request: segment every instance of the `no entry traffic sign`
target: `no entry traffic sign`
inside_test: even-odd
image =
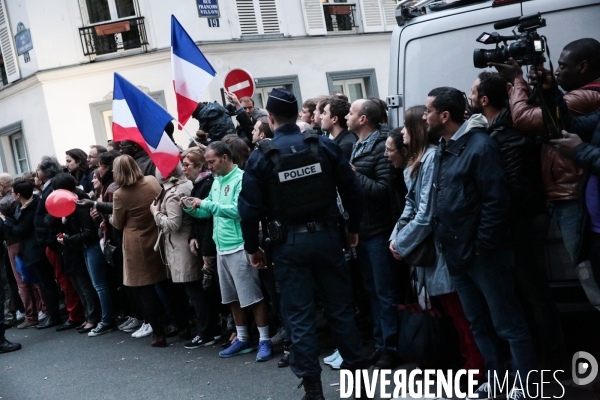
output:
[[[242,69],[231,69],[227,74],[224,80],[225,89],[229,92],[234,93],[238,98],[247,97],[245,96],[251,97],[254,95],[255,87],[254,81],[251,75],[246,71]]]

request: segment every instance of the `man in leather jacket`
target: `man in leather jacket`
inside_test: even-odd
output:
[[[508,108],[508,95],[506,89],[506,81],[496,73],[486,71],[479,74],[472,87],[470,98],[472,114],[482,114],[487,120],[488,124],[487,132],[498,145],[501,151],[503,168],[506,176],[510,197],[509,222],[515,258],[515,267],[514,272],[520,298],[529,315],[534,317],[531,326],[539,344],[539,353],[545,366],[560,368],[565,356],[564,340],[556,306],[551,296],[545,269],[545,242],[549,225],[549,218],[546,208],[545,195],[542,180],[538,148],[530,137],[526,136],[512,125],[512,117]]]

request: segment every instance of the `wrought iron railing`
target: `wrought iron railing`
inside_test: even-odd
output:
[[[114,53],[120,50],[127,50],[145,47],[145,51],[148,44],[145,26],[144,17],[136,17],[132,18],[79,28],[80,37],[84,55],[89,56],[97,56],[105,54]]]
[[[354,31],[357,26],[355,16],[356,8],[356,4],[337,3],[339,4],[323,4],[326,26],[328,32],[339,31]]]

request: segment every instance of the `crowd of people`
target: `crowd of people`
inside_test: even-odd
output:
[[[254,107],[253,99],[227,94],[228,106],[200,103],[194,115],[201,127],[170,175],[163,177],[141,145],[128,140],[66,151],[63,164],[54,156],[43,156],[34,172],[15,179],[6,173],[0,174],[0,232],[5,243],[2,291],[5,309],[0,326],[0,353],[22,348],[4,337],[7,327],[70,330],[93,337],[119,330],[137,339],[152,336],[151,347],[166,347],[168,338],[178,336],[188,350],[223,342],[219,355],[224,358],[257,351],[256,361],[272,359],[275,345],[284,345],[279,367],[288,367],[303,380],[307,400],[322,399],[315,309],[323,308],[336,350],[322,361],[332,368],[366,368],[393,369],[402,365],[398,306],[411,296],[420,295],[422,308],[435,308],[452,319],[460,355],[453,367],[503,375],[509,359],[512,372],[525,376],[534,369],[564,369],[568,360],[558,313],[548,285],[544,253],[550,218],[555,218],[574,266],[582,260],[590,260],[596,281],[600,281],[600,206],[598,189],[600,128],[600,42],[583,38],[564,47],[555,73],[538,66],[526,82],[519,64],[494,64],[498,72],[481,72],[475,79],[469,96],[452,87],[433,88],[422,103],[405,109],[403,127],[388,126],[386,102],[372,97],[351,102],[341,92],[308,100],[299,107],[292,92],[274,88],[264,111]],[[48,214],[45,202],[50,193],[61,188],[77,196],[75,212],[61,219]],[[531,85],[542,81],[541,105],[529,103]],[[483,380],[474,398],[488,398],[490,387]],[[524,390],[510,390],[508,399],[525,399]],[[362,341],[371,342],[370,357],[363,356]],[[172,138],[174,127],[171,123],[165,130]]]

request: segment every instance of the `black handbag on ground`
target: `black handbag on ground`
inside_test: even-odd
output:
[[[458,336],[451,319],[432,306],[424,311],[419,304],[417,284],[415,280],[414,268],[411,274],[410,286],[405,304],[398,306],[398,355],[403,359],[416,362],[425,367],[442,368],[455,368],[460,361],[459,345]],[[431,302],[427,295],[427,304]]]
[[[411,266],[426,267],[436,267],[436,248],[432,232],[427,237],[412,250],[409,254],[403,255],[403,259]],[[398,222],[398,231],[402,230],[413,218],[414,220],[416,214],[413,214],[410,219],[400,219]],[[414,183],[408,193],[409,198],[411,198],[415,204]]]

